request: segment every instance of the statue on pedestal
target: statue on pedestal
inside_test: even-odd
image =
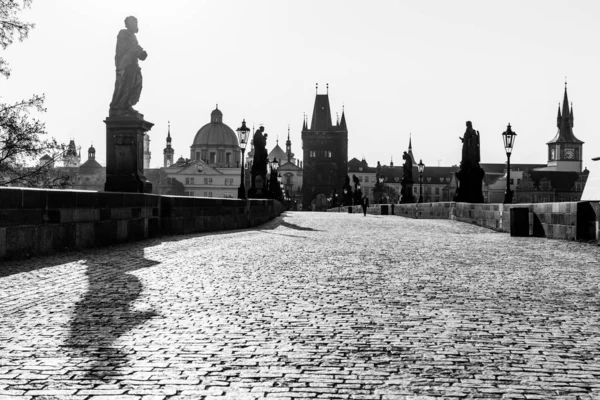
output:
[[[401,181],[401,196],[400,203],[414,203],[413,190],[412,168],[413,169],[412,157],[405,151],[402,157],[404,161],[403,168],[403,175]]]
[[[266,197],[266,179],[268,158],[268,154],[266,148],[267,135],[264,131],[264,127],[260,126],[255,132],[253,137],[254,157],[251,169],[251,187],[248,194],[249,197],[261,198]]]
[[[454,201],[458,202],[477,203],[484,203],[482,188],[482,184],[485,173],[479,164],[480,160],[480,137],[479,132],[474,130],[470,121],[466,121],[467,128],[464,135],[460,140],[462,141],[462,157],[459,170],[455,175],[458,181],[458,188],[454,197]]]
[[[143,115],[133,109],[133,105],[138,103],[142,87],[142,74],[137,60],[146,60],[147,54],[139,45],[135,34],[139,31],[136,17],[130,16],[125,19],[125,28],[118,33],[115,58],[116,77],[112,101],[110,105],[108,118],[104,121],[106,125],[106,176],[105,191],[119,192],[150,193],[153,185],[144,177],[144,136],[154,124],[144,120]]]
[[[116,54],[115,55],[116,75],[115,86],[109,112],[109,117],[120,116],[129,116],[143,119],[142,115],[133,109],[133,105],[137,104],[139,100],[142,88],[142,81],[141,68],[139,67],[138,60],[146,60],[147,54],[139,44],[135,34],[139,31],[137,19],[133,16],[129,16],[125,20],[126,29],[122,29],[117,36]]]

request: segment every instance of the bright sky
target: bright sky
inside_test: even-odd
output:
[[[38,92],[47,94],[47,113],[42,116],[51,135],[64,142],[73,137],[85,154],[93,141],[99,162],[105,163],[105,123],[114,85],[114,54],[117,35],[127,15],[139,18],[138,42],[150,55],[141,64],[145,84],[137,108],[154,126],[150,132],[153,167],[161,166],[169,119],[176,157],[189,157],[189,148],[198,129],[210,121],[210,113],[218,102],[225,123],[235,130],[244,117],[249,124],[263,124],[269,136],[268,148],[273,148],[277,135],[283,147],[290,124],[293,151],[302,158],[301,135],[303,112],[312,115],[316,82],[322,94],[328,82],[332,110],[341,112],[344,104],[349,132],[349,159],[364,157],[372,167],[376,162],[401,164],[411,132],[414,156],[428,165],[451,165],[460,163],[461,141],[467,119],[481,134],[481,162],[505,162],[501,135],[509,122],[517,134],[512,163],[546,163],[548,142],[555,135],[557,106],[562,101],[565,77],[575,116],[574,134],[584,142],[584,166],[600,155],[600,136],[597,130],[600,101],[599,1],[586,1],[490,1],[294,0],[169,0],[34,0],[31,9],[22,14],[23,19],[37,23],[28,40],[11,45],[4,54],[13,71],[11,78],[0,82],[0,93],[5,100],[17,100]]]

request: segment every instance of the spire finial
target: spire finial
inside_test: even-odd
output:
[[[330,84],[326,83],[326,93],[328,94],[329,85]]]
[[[567,88],[567,76],[565,76],[565,91]]]
[[[216,103],[216,108],[218,111],[218,103]]]
[[[316,83],[316,94],[318,94],[318,83]]]
[[[288,124],[288,141],[290,138],[290,124]]]

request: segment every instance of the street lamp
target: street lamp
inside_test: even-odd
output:
[[[242,126],[237,129],[240,147],[242,153],[241,164],[241,182],[240,186],[238,190],[238,199],[246,199],[245,181],[244,160],[244,154],[245,150],[248,140],[248,133],[251,131],[246,126],[245,118],[242,123]]]
[[[383,188],[384,178],[383,176],[379,176],[378,180],[380,185],[379,190],[380,190],[379,203],[379,204],[383,204],[383,192],[384,192]]]
[[[422,181],[422,177],[424,170],[425,166],[422,162],[422,160],[421,159],[418,165],[417,164],[419,175],[420,189],[419,200],[418,198],[418,203],[423,203],[423,198]]]
[[[504,203],[512,203],[512,192],[510,186],[510,158],[514,144],[515,139],[516,137],[516,133],[512,131],[510,123],[509,123],[506,131],[502,133],[504,144],[505,149],[507,157],[507,183],[504,200]]]

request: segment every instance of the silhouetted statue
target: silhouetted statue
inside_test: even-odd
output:
[[[463,138],[459,138],[462,142],[462,157],[461,164],[467,162],[468,162],[472,165],[478,165],[480,161],[480,153],[479,132],[473,129],[471,121],[466,121],[467,128]]]
[[[460,139],[462,142],[462,157],[459,170],[455,175],[458,181],[458,187],[453,200],[457,202],[478,203],[484,203],[482,188],[482,183],[485,173],[479,164],[480,160],[480,137],[479,132],[474,130],[470,121],[466,121],[467,127],[464,136]]]
[[[402,157],[404,161],[405,159],[403,166],[403,175],[402,180],[408,183],[412,183],[413,182],[412,177],[412,158],[405,150]]]
[[[267,135],[264,131],[264,127],[262,126],[255,131],[253,138],[253,147],[254,155],[251,170],[251,187],[248,193],[248,198],[264,198],[268,196],[267,187],[268,185],[266,176],[267,172],[268,154],[266,148]]]
[[[266,145],[267,135],[265,132],[263,135],[264,129],[263,125],[260,128],[256,130],[253,137],[254,153],[254,158],[251,171],[253,175],[265,176],[267,172],[268,152],[267,154]]]
[[[126,29],[122,29],[117,36],[116,54],[115,55],[116,75],[115,86],[112,100],[110,105],[109,116],[133,116],[140,119],[142,115],[133,109],[133,105],[137,104],[139,100],[142,88],[142,81],[141,68],[139,67],[138,60],[146,60],[147,54],[138,43],[137,39],[135,34],[139,31],[136,17],[130,16],[125,19]]]
[[[400,203],[413,203],[414,199],[412,190],[413,186],[412,172],[413,166],[412,157],[405,151],[402,157],[404,161],[403,168],[403,175],[401,181],[401,194]]]

